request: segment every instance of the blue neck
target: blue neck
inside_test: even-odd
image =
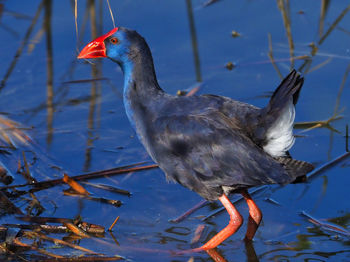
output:
[[[145,115],[150,113],[153,109],[155,103],[154,99],[157,99],[160,95],[164,93],[162,89],[159,86],[157,81],[151,53],[147,44],[142,37],[132,41],[129,39],[123,40],[126,44],[118,49],[111,49],[109,57],[120,65],[124,74],[124,86],[123,97],[126,113],[132,126],[135,130],[142,128],[142,123]],[[129,35],[130,39],[133,36]]]
[[[131,107],[131,103],[129,94],[130,90],[130,86],[132,85],[133,79],[132,81],[133,68],[133,64],[131,61],[127,61],[121,65],[122,70],[124,75],[124,80],[123,99],[126,113],[130,123],[131,123],[132,127],[136,130],[135,120],[134,119],[133,115],[133,111]]]
[[[126,113],[131,124],[136,131],[136,125],[135,110],[139,118],[142,117],[140,114],[146,114],[148,110],[147,109],[151,110],[151,107],[153,107],[152,102],[160,95],[165,93],[159,86],[154,72],[153,63],[152,67],[148,67],[141,63],[136,63],[130,60],[128,60],[120,64],[124,74],[124,84],[123,97]],[[140,112],[140,108],[142,108],[142,112]]]

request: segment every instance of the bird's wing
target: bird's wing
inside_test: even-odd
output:
[[[293,130],[293,126],[295,115],[295,105],[298,99],[299,94],[303,84],[303,79],[294,69],[280,84],[273,94],[267,106],[261,109],[255,107],[250,105],[235,101],[229,98],[220,97],[223,101],[223,105],[220,110],[226,115],[232,118],[238,119],[242,128],[244,128],[251,139],[267,153],[274,157],[279,157],[288,155],[288,151],[292,146],[294,142]]]
[[[209,110],[195,115],[178,115],[164,116],[154,120],[151,130],[150,130],[152,142],[152,155],[170,179],[175,180],[185,186],[201,194],[197,187],[203,186],[207,187],[230,186],[252,186],[277,183],[282,184],[288,183],[292,180],[282,166],[255,144],[239,127],[235,121],[217,110]]]

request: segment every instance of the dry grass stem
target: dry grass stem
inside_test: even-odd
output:
[[[80,194],[85,195],[89,195],[90,193],[82,186],[73,179],[71,178],[66,174],[64,174],[63,181],[64,182],[68,184],[73,190]]]
[[[291,58],[295,57],[294,56],[294,45],[291,30],[290,10],[289,5],[289,0],[278,0],[278,6],[281,11],[284,25],[286,32],[288,40],[290,55]],[[291,63],[291,68],[294,68],[294,61],[292,58]]]
[[[117,216],[117,217],[111,225],[108,230],[108,231],[112,231],[113,228],[117,222],[119,220],[120,216]]]
[[[71,223],[66,222],[62,224],[65,226],[72,232],[78,236],[84,238],[90,238],[90,236],[78,227],[75,225]]]

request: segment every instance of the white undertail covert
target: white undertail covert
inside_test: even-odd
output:
[[[266,137],[267,144],[263,147],[264,151],[271,155],[271,156],[276,157],[285,156],[286,152],[293,146],[295,139],[293,135],[293,125],[295,117],[295,108],[291,97],[288,103],[284,108],[283,111],[271,127],[267,130]]]

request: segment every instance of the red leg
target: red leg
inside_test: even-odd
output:
[[[223,205],[226,209],[230,216],[230,220],[228,225],[217,234],[205,244],[198,249],[204,250],[208,250],[214,248],[220,244],[239,229],[243,222],[243,218],[224,193],[219,199]]]
[[[249,217],[245,239],[247,241],[251,241],[253,238],[262,219],[262,213],[247,191],[245,189],[241,194],[245,199],[248,205],[249,209]]]

